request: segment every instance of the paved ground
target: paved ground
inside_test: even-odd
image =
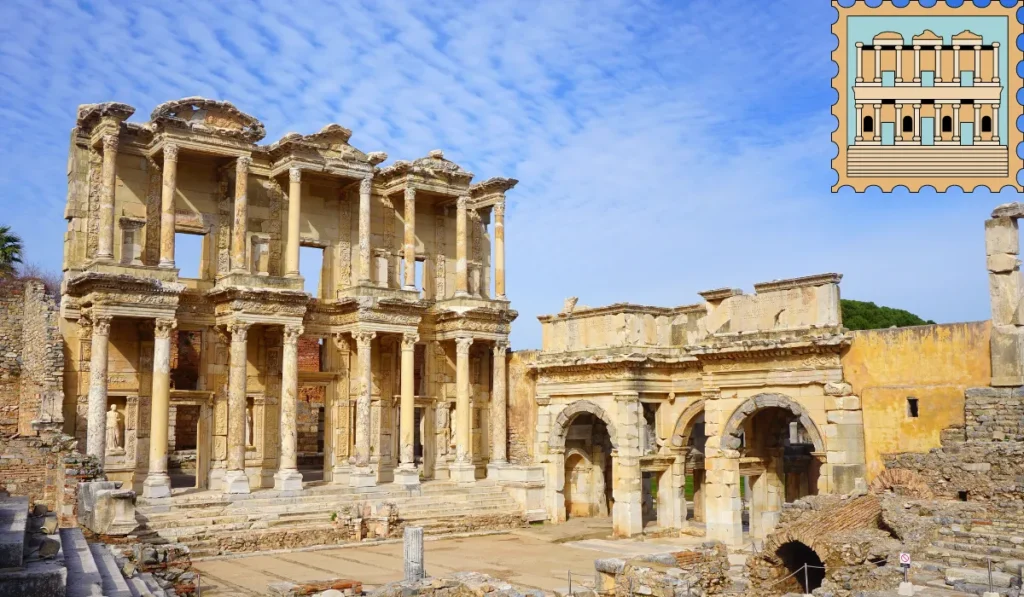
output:
[[[605,539],[611,530],[609,521],[584,520],[578,526],[562,525],[518,530],[513,533],[427,541],[425,545],[426,570],[430,575],[439,576],[459,571],[478,571],[521,585],[550,591],[566,587],[568,571],[592,578],[594,573],[593,562],[597,558],[671,551],[701,543],[699,538],[684,538],[637,541]],[[202,596],[209,597],[264,595],[268,584],[284,580],[305,581],[339,577],[361,580],[367,588],[401,579],[403,571],[402,546],[399,542],[381,545],[344,547],[203,561],[194,564],[202,576]]]

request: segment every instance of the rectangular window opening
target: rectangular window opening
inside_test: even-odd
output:
[[[179,278],[202,279],[203,248],[206,235],[200,234],[177,232],[175,236],[175,253],[174,257],[175,265],[179,270]]]
[[[414,283],[416,288],[420,291],[421,297],[424,289],[423,282],[423,278],[425,263],[424,259],[417,259],[415,263]]]
[[[323,298],[321,284],[321,277],[323,268],[324,256],[324,248],[313,246],[300,246],[299,250],[300,254],[299,256],[300,262],[299,270],[304,279],[304,290],[315,298]]]
[[[911,397],[907,397],[907,416],[911,418],[918,418],[919,414],[919,403],[917,398]]]

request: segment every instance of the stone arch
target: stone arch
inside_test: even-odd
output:
[[[884,469],[871,483],[869,488],[872,494],[884,493],[890,490],[902,496],[918,499],[932,499],[934,495],[924,478],[914,471],[903,469]]]
[[[819,431],[807,412],[800,404],[785,395],[777,393],[762,393],[749,398],[736,409],[725,425],[722,435],[722,448],[735,450],[740,448],[741,442],[742,425],[744,421],[759,411],[769,408],[779,408],[788,410],[799,418],[799,422],[806,430],[812,441],[816,452],[825,452],[825,446]]]
[[[677,420],[671,439],[671,447],[674,449],[680,449],[686,447],[691,432],[698,416],[704,412],[705,408],[705,399],[700,399],[686,407]]]
[[[614,426],[610,418],[604,409],[588,400],[582,399],[574,402],[564,408],[558,415],[550,433],[549,442],[549,448],[564,450],[567,431],[570,424],[575,417],[581,414],[591,414],[605,423],[612,450],[617,450],[618,446]]]

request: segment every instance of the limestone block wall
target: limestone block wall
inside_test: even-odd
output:
[[[537,427],[538,408],[535,398],[535,379],[529,373],[528,365],[537,359],[539,351],[515,351],[510,354],[507,368],[508,374],[508,411],[507,415],[508,433],[508,456],[510,464],[523,465],[533,464],[534,459],[534,443]]]
[[[894,452],[926,452],[941,445],[940,438],[944,428],[964,425],[964,393],[966,388],[987,385],[990,378],[989,337],[991,328],[989,321],[861,331],[853,332],[853,342],[841,358],[844,377],[860,400],[864,415],[864,433],[868,482],[884,469],[883,454]],[[909,415],[909,399],[917,400],[917,417]]]
[[[704,311],[703,306],[665,308],[618,304],[597,308],[567,306],[568,310],[555,315],[542,317],[542,350],[547,353],[600,349],[658,347],[689,344],[700,338]]]

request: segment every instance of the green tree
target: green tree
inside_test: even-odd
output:
[[[0,226],[0,277],[6,278],[14,276],[16,272],[16,266],[22,263],[22,239],[17,235],[12,233],[9,226]]]
[[[936,324],[931,320],[925,320],[916,315],[905,310],[879,306],[874,303],[847,299],[841,299],[841,309],[844,326],[851,330],[879,329],[893,327],[902,327],[931,324]]]

